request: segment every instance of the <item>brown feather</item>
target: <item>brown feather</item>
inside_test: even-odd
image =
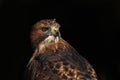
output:
[[[51,42],[46,46],[41,49],[40,48],[39,46],[45,38],[42,36],[44,36],[42,31],[39,31],[39,28],[43,27],[41,26],[46,26],[46,24],[49,28],[52,23],[53,25],[53,23],[58,25],[59,24],[54,21],[50,20],[44,20],[39,22],[34,26],[31,37],[33,45],[36,49],[35,52],[31,58],[27,66],[26,71],[27,76],[26,74],[27,79],[25,80],[97,80],[97,77],[95,71],[85,58],[84,58],[80,55],[79,54],[71,45],[64,40],[65,39],[60,38],[58,42]],[[37,41],[38,39],[38,43]]]

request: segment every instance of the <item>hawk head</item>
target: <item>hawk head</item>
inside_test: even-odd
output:
[[[61,36],[60,37],[60,32],[59,31],[60,25],[54,20],[56,19],[44,19],[46,20],[42,20],[36,23],[33,27],[31,35],[31,41],[34,49],[36,49],[39,45],[41,43],[45,43],[45,45],[50,44],[48,43],[58,42]]]

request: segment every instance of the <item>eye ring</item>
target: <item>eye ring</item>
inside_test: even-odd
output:
[[[48,30],[50,28],[46,27],[42,27],[41,30],[44,32]]]

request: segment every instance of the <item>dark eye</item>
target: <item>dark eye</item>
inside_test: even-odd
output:
[[[41,30],[44,32],[48,30],[50,28],[46,27],[42,27]]]

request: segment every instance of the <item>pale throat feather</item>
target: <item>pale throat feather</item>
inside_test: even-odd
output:
[[[49,46],[51,43],[55,43],[59,42],[59,37],[56,37],[52,35],[51,35],[46,38],[45,39],[45,40],[41,42],[38,46],[39,50],[39,52],[44,48]]]

